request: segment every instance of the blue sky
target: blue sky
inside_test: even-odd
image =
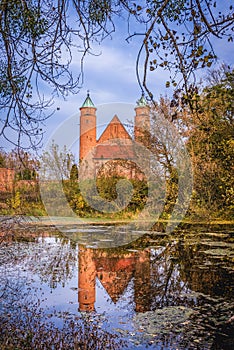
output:
[[[87,55],[84,64],[84,83],[78,94],[67,96],[66,101],[61,97],[55,97],[51,112],[54,108],[55,112],[51,118],[46,121],[44,127],[45,133],[43,143],[45,143],[51,136],[55,129],[68,118],[73,115],[77,115],[77,129],[79,121],[79,109],[86,97],[87,90],[90,90],[90,94],[93,101],[97,107],[104,104],[123,103],[130,106],[127,109],[131,115],[119,115],[118,110],[114,113],[111,109],[105,116],[97,112],[98,116],[98,124],[104,124],[110,120],[116,112],[122,121],[131,120],[134,114],[134,106],[141,95],[141,91],[137,81],[135,67],[136,57],[141,43],[142,37],[134,38],[129,43],[125,40],[128,35],[128,27],[127,22],[123,19],[119,19],[116,24],[116,32],[110,37],[104,40],[101,45],[95,44],[93,51],[99,56]],[[156,100],[162,95],[170,94],[170,91],[164,86],[169,74],[164,70],[158,69],[153,72],[149,72],[148,79],[148,84]],[[233,44],[229,43],[225,40],[214,40],[213,45],[220,61],[233,65]],[[72,69],[73,73],[78,75],[80,71],[80,54],[74,51],[73,56]],[[207,72],[196,72],[197,80]],[[50,96],[49,90],[45,86],[44,91],[45,96]],[[227,1],[227,5],[233,1]],[[134,27],[130,30],[134,33]],[[59,111],[55,109],[59,107]],[[99,107],[98,111],[102,110]]]
[[[56,98],[54,106],[60,109],[46,122],[46,129],[45,140],[50,136],[54,129],[67,118],[76,113],[79,120],[79,108],[85,99],[88,90],[93,101],[96,106],[105,104],[120,103],[131,104],[133,111],[132,116],[125,117],[125,121],[131,119],[134,114],[134,106],[137,100],[141,96],[141,91],[137,81],[135,64],[138,51],[141,43],[142,37],[136,38],[127,43],[126,39],[127,35],[127,23],[123,20],[119,20],[117,24],[116,31],[110,38],[105,39],[101,45],[94,45],[94,52],[101,55],[95,56],[90,55],[86,57],[84,65],[84,84],[80,91],[77,95],[69,95],[65,101],[61,98]],[[162,69],[158,69],[148,74],[148,83],[156,101],[161,95],[170,94],[170,90],[165,87],[165,83],[169,76],[168,72]],[[227,40],[219,40],[215,39],[213,43],[219,62],[223,62],[233,65],[233,43],[227,43]],[[72,67],[74,73],[79,73],[80,69],[80,55],[74,52]],[[108,121],[108,115],[102,117],[97,111],[98,117],[98,123],[101,124]],[[197,82],[203,76],[207,75],[207,71],[196,72]],[[120,119],[124,120],[123,116],[119,115]],[[109,120],[114,116],[109,115]]]

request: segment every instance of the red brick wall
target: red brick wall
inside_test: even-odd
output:
[[[114,117],[109,124],[99,139],[98,142],[100,144],[112,139],[118,138],[123,139],[131,139],[131,138],[126,130],[116,115]]]
[[[13,190],[13,186],[15,174],[15,170],[13,169],[4,168],[0,168],[0,191],[6,192],[7,191],[11,191]]]
[[[78,157],[82,160],[88,153],[92,148],[96,146],[96,108],[92,107],[82,107],[84,108],[80,108],[81,113],[80,120],[80,157]]]
[[[149,133],[150,129],[150,124],[149,107],[145,106],[143,107],[136,107],[135,109],[136,113],[135,118],[134,133],[135,137],[135,141],[144,143],[144,141],[143,141],[146,135],[145,132],[148,131]]]

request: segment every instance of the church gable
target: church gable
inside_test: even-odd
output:
[[[135,259],[135,254],[127,254],[126,256],[120,257],[115,256],[103,257],[99,257],[95,259],[97,274],[99,280],[112,300],[112,301],[116,303],[120,296],[123,295],[124,291],[127,287],[134,275]]]
[[[97,272],[97,276],[99,280],[113,302],[116,303],[120,297],[121,296],[122,296],[124,292],[131,280],[133,276],[133,271],[126,271],[108,272],[104,271],[102,272]]]
[[[112,139],[120,138],[123,139],[131,139],[130,135],[129,135],[124,126],[116,115],[115,115],[102,134],[97,142],[98,143],[102,143]]]

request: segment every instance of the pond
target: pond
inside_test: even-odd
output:
[[[0,349],[166,349],[233,349],[234,339],[234,330],[233,323],[230,319],[234,314],[234,235],[231,231],[207,232],[201,229],[179,231],[175,234],[167,234],[147,232],[135,241],[120,247],[108,248],[98,248],[75,240],[69,235],[41,228],[36,235],[31,235],[29,239],[9,240],[1,243],[0,256],[0,312],[1,316]],[[112,230],[113,226],[87,225],[87,228],[68,227],[66,232],[100,233],[103,229],[106,233]]]

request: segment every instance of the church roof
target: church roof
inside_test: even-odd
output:
[[[97,145],[96,148],[94,158],[97,159],[134,159],[136,156],[132,145],[121,145],[115,144],[113,145],[107,144],[105,145]]]
[[[82,108],[85,107],[95,107],[95,106],[90,97],[89,92],[87,92],[87,96],[82,106]]]
[[[147,106],[147,102],[143,93],[141,97],[137,102],[137,107],[143,107]]]

